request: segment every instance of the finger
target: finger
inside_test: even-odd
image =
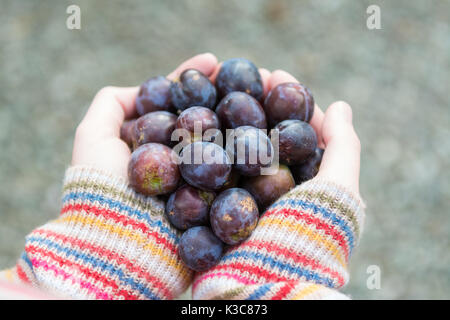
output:
[[[268,70],[264,68],[260,68],[259,71],[263,84],[264,97],[266,97],[270,89],[270,84],[271,72]]]
[[[323,149],[324,147],[325,149],[325,144],[323,140],[322,129],[324,119],[325,115],[323,111],[315,104],[314,111],[313,115],[309,123],[314,129],[317,134],[318,143],[318,147]]]
[[[179,76],[184,70],[192,68],[198,70],[204,74],[209,77],[214,71],[217,65],[217,58],[213,54],[209,53],[203,53],[205,54],[200,54],[193,57],[179,65],[174,71],[167,76],[168,80],[173,80]]]
[[[355,193],[359,193],[360,152],[360,141],[353,127],[352,120],[352,111],[350,106],[344,102],[335,102],[326,111],[323,124],[323,134],[325,145],[325,150],[319,172],[317,176],[318,177],[336,182],[348,188]]]
[[[324,117],[323,111],[319,108],[317,104],[315,104],[313,115],[309,123],[314,129],[317,135],[318,139],[318,145],[320,148],[324,148],[324,144],[322,134],[322,125]],[[282,70],[277,70],[272,73],[269,83],[270,89],[275,87],[281,83],[292,82],[298,83],[299,81],[294,77],[290,74]]]
[[[291,82],[293,82],[298,83],[299,81],[294,77],[290,74],[282,70],[276,70],[272,72],[271,77],[269,82],[270,84],[270,88],[273,88],[282,83]]]
[[[93,136],[112,137],[120,137],[120,128],[125,118],[131,118],[136,114],[135,105],[135,101],[139,88],[135,87],[129,88],[106,87],[98,92],[82,122],[81,122],[77,131],[86,132]],[[168,77],[169,79],[178,76],[184,70],[188,68],[195,68],[209,76],[212,73],[217,63],[216,57],[209,53],[198,55],[184,62],[173,72]]]
[[[120,128],[125,118],[132,117],[135,113],[135,101],[139,88],[137,87],[105,87],[97,93],[93,101],[79,127],[82,127],[84,131],[92,132],[93,135],[106,135],[112,137],[118,137],[120,134]]]
[[[215,81],[218,74],[223,63],[224,62],[221,62],[216,65],[215,70],[214,70],[209,78],[212,83],[215,84]]]

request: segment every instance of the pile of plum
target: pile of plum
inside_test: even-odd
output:
[[[172,226],[184,231],[180,240],[178,253],[185,265],[196,271],[206,270],[218,263],[225,245],[236,245],[248,238],[257,225],[260,214],[277,199],[296,185],[315,177],[324,151],[317,146],[317,135],[308,123],[313,116],[314,100],[310,91],[303,85],[296,83],[284,83],[274,87],[264,98],[263,83],[258,70],[253,63],[245,59],[229,59],[223,63],[213,84],[207,76],[195,69],[187,69],[176,79],[171,81],[162,76],[152,77],[141,85],[136,101],[136,108],[140,117],[125,122],[121,130],[121,137],[133,150],[129,167],[129,181],[132,188],[143,195],[163,197],[166,202],[165,213]],[[269,174],[261,174],[264,169],[274,168],[275,163],[280,165]]]

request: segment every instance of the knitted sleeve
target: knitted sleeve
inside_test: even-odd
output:
[[[346,284],[349,278],[347,266],[349,258],[357,243],[360,235],[364,217],[362,200],[336,184],[314,179],[295,188],[272,205],[260,219],[256,228],[250,237],[240,245],[229,248],[219,264],[210,270],[196,275],[193,285],[193,298],[198,299],[344,299],[349,298],[336,290]]]
[[[25,251],[15,267],[1,274],[0,279],[28,283],[51,294],[68,298],[85,299],[171,299],[185,291],[190,284],[193,276],[192,272],[182,264],[177,255],[177,249],[180,233],[170,226],[164,215],[164,204],[155,198],[140,196],[131,189],[123,179],[95,169],[86,167],[72,167],[67,170],[65,178],[61,214],[58,218],[33,231],[26,239]]]

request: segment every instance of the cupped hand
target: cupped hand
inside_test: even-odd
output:
[[[317,135],[320,147],[325,149],[321,165],[318,173],[315,179],[320,179],[334,182],[346,188],[358,196],[359,192],[360,156],[361,146],[360,141],[354,129],[352,121],[352,109],[346,102],[338,101],[331,104],[327,109],[325,113],[315,104],[314,114],[310,122]],[[298,82],[293,76],[286,72],[279,70],[275,71],[270,74],[267,70],[260,70],[267,91],[281,83],[288,82]]]
[[[359,194],[360,152],[361,148],[360,141],[354,129],[352,122],[352,109],[346,102],[338,101],[330,105],[325,113],[316,104],[310,124],[314,129],[318,138],[318,146],[325,150],[320,168],[316,178],[333,182],[338,184],[357,195]],[[273,88],[282,83],[291,82],[299,82],[296,78],[282,70],[271,71],[260,67],[259,71],[263,80],[264,92],[264,97]],[[214,81],[221,64],[219,62],[210,79]]]
[[[128,145],[120,139],[120,129],[125,119],[132,118],[136,116],[135,100],[140,87],[129,87],[125,88],[113,87],[105,87],[97,93],[85,116],[77,128],[75,136],[72,158],[72,165],[75,166],[83,165],[95,167],[123,177],[128,180],[127,168],[131,155]],[[209,76],[216,70],[217,62],[217,58],[213,55],[209,53],[205,53],[193,57],[184,62],[166,77],[173,79],[179,75],[182,71],[188,68],[194,68],[199,70]]]
[[[135,100],[139,87],[120,88],[116,87],[105,87],[97,93],[86,115],[76,130],[72,160],[72,165],[84,165],[93,166],[121,176],[128,180],[127,169],[131,154],[127,144],[120,139],[120,129],[124,119],[136,117]],[[339,101],[330,105],[325,113],[316,105],[313,116],[310,123],[318,135],[319,146],[325,149],[319,172],[316,178],[330,181],[340,184],[356,194],[359,194],[360,142],[352,124],[352,109],[346,102]],[[208,75],[213,82],[220,68],[216,57],[208,52],[196,56],[184,62],[166,77],[173,80],[184,70],[188,68],[195,68]],[[298,82],[294,77],[285,71],[279,70],[273,72],[263,69],[259,69],[263,82],[265,96],[273,87],[286,82]]]

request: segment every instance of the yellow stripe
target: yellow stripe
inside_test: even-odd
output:
[[[300,300],[304,298],[304,297],[313,293],[317,291],[321,288],[321,286],[316,284],[311,284],[307,286],[306,286],[295,295],[292,300]]]
[[[133,241],[143,246],[143,250],[149,251],[150,255],[156,256],[178,271],[185,280],[190,280],[190,275],[187,270],[177,258],[177,256],[173,257],[169,257],[163,253],[164,249],[161,247],[157,247],[151,242],[134,231],[125,229],[120,226],[108,223],[97,218],[90,218],[83,213],[79,215],[69,215],[53,221],[57,223],[78,223],[84,226],[94,226],[106,232],[116,234],[128,240]]]
[[[273,217],[270,217],[266,219],[262,218],[257,226],[271,225],[276,224],[289,229],[291,231],[297,232],[304,235],[308,237],[309,240],[320,243],[323,246],[335,257],[342,266],[346,269],[346,263],[344,258],[340,252],[338,247],[331,241],[325,238],[319,233],[310,228],[303,226],[305,225],[297,224],[294,225],[287,220]]]
[[[6,269],[8,270],[4,270],[0,272],[0,277],[4,277],[8,282],[14,282],[13,271],[13,269]]]

